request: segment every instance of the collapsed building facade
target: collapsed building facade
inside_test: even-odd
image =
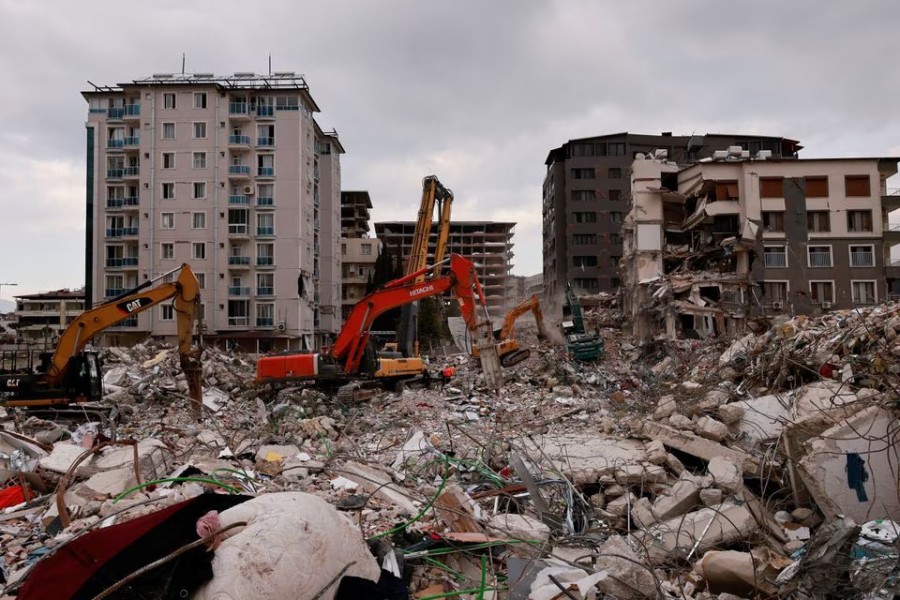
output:
[[[778,159],[763,151],[753,156],[742,147],[732,147],[694,165],[683,167],[667,160],[666,151],[637,156],[632,167],[632,209],[625,218],[623,271],[625,313],[631,317],[636,338],[645,340],[663,334],[669,339],[739,334],[754,318],[783,314],[809,314],[874,304],[890,297],[892,283],[887,276],[891,264],[889,212],[895,207],[886,180],[897,173],[897,158]]]

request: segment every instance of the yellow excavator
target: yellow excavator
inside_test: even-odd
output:
[[[167,300],[172,299],[177,322],[181,366],[187,378],[190,396],[195,401],[198,411],[202,399],[200,349],[192,349],[193,326],[197,317],[200,298],[198,280],[188,264],[183,265],[82,313],[64,330],[52,355],[47,353],[41,355],[39,365],[7,373],[0,373],[0,398],[5,407],[58,408],[72,404],[98,401],[102,399],[102,377],[98,352],[86,350],[87,344],[102,331]],[[180,271],[177,280],[150,286]]]
[[[506,314],[502,329],[494,336],[498,341],[497,347],[501,365],[507,367],[514,365],[527,359],[530,355],[530,349],[522,348],[515,338],[515,324],[518,318],[529,311],[533,313],[538,329],[538,339],[547,339],[539,300],[536,295],[532,295],[513,308]],[[478,348],[473,346],[472,355],[477,358],[480,354]]]

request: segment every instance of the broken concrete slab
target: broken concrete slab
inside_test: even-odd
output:
[[[653,420],[662,420],[671,416],[677,409],[677,404],[673,395],[668,395],[661,397],[653,414]]]
[[[403,491],[399,491],[403,488],[396,484],[388,471],[371,466],[365,465],[348,460],[335,470],[348,479],[356,483],[368,492],[373,493],[377,497],[393,504],[408,514],[415,514],[418,510],[417,504]]]
[[[708,507],[716,506],[721,504],[724,495],[721,489],[715,488],[709,488],[700,491],[699,497],[702,504]]]
[[[667,520],[676,516],[687,513],[699,504],[701,490],[699,484],[691,479],[684,478],[679,480],[653,503],[653,512],[657,520]]]
[[[614,474],[616,482],[625,485],[644,485],[654,483],[663,483],[667,481],[667,474],[665,470],[662,466],[655,465],[649,464],[636,464],[626,465],[617,469]]]
[[[760,465],[757,459],[739,450],[733,449],[684,431],[677,430],[659,423],[644,421],[636,432],[645,437],[653,439],[659,439],[666,446],[708,461],[717,456],[729,457],[741,465],[744,476],[753,477],[758,477],[761,471]]]
[[[696,427],[696,433],[702,437],[718,442],[722,442],[729,433],[728,427],[723,423],[708,416],[702,416],[697,420]]]
[[[644,531],[636,532],[632,534],[640,546],[646,548],[647,556],[651,564],[658,565],[677,559],[686,559],[690,553],[701,554],[714,547],[726,546],[747,538],[759,529],[757,523],[750,509],[744,503],[727,502],[715,507],[702,509],[659,523]]]
[[[549,527],[539,520],[526,515],[501,513],[491,518],[487,524],[487,531],[492,534],[503,538],[533,542],[545,542],[549,539],[551,531]]]
[[[758,444],[776,439],[781,433],[786,423],[790,422],[790,404],[789,400],[778,395],[765,395],[757,398],[730,403],[719,407],[719,414],[723,420],[731,425],[737,436],[738,443],[748,449],[754,449]]]
[[[794,419],[802,419],[820,412],[842,407],[858,401],[859,397],[847,384],[828,380],[823,380],[808,384],[798,389],[794,394],[793,414]],[[850,410],[843,416],[850,416],[856,410]]]
[[[47,456],[41,459],[38,464],[42,469],[59,474],[65,474],[82,453],[87,450],[82,446],[68,442],[56,442],[53,446],[53,451]],[[76,468],[75,475],[78,477],[88,477],[94,474],[98,471],[97,467],[91,463],[92,458],[87,458]]]
[[[713,479],[714,485],[725,492],[732,494],[736,493],[743,488],[743,479],[740,465],[731,458],[723,456],[716,456],[711,459],[708,464],[708,473]]]
[[[804,445],[805,454],[795,466],[806,487],[815,499],[818,507],[827,518],[833,518],[840,514],[845,515],[858,522],[864,522],[874,516],[888,516],[900,514],[900,499],[897,494],[895,468],[900,462],[900,448],[893,437],[897,415],[881,406],[871,406],[825,430],[822,434],[807,441]]]
[[[133,467],[120,467],[120,468],[99,472],[72,489],[81,496],[90,499],[100,497],[104,498],[117,496],[137,484]]]
[[[647,454],[643,445],[640,441],[604,435],[569,434],[550,436],[536,436],[519,440],[519,445],[524,447],[529,457],[538,464],[546,464],[548,457],[553,468],[577,485],[597,483],[603,475],[613,476],[618,468],[647,461]]]
[[[627,539],[621,536],[610,536],[600,548],[595,568],[608,572],[609,576],[599,582],[597,586],[602,592],[610,597],[626,599],[653,597],[658,596],[655,578],[651,570],[630,546]]]
[[[141,474],[146,480],[161,478],[171,471],[174,455],[172,451],[160,439],[148,438],[139,441],[137,445],[138,462]],[[134,448],[130,445],[118,447],[105,451],[103,455],[95,459],[93,464],[99,470],[103,471],[128,466],[133,468],[134,462]]]

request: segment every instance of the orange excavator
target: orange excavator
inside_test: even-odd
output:
[[[515,324],[518,318],[529,311],[533,313],[538,329],[538,338],[542,340],[546,338],[542,313],[537,295],[532,295],[510,310],[505,317],[503,327],[495,337],[498,341],[497,348],[502,367],[509,367],[525,360],[530,356],[530,349],[522,348],[515,338]],[[472,356],[479,357],[480,353],[477,347],[473,346],[472,351]]]
[[[196,277],[188,265],[184,265],[147,282],[79,315],[63,332],[53,354],[42,354],[40,366],[0,374],[0,398],[6,407],[63,407],[70,404],[98,401],[102,399],[102,378],[98,353],[86,349],[87,344],[102,331],[167,300],[172,299],[177,321],[181,365],[187,377],[191,398],[200,406],[201,394],[199,350],[192,350],[192,334],[200,300],[199,285]],[[179,271],[176,281],[163,283],[151,289],[151,285]]]
[[[284,383],[294,381],[313,381],[319,384],[339,385],[351,379],[360,377],[376,379],[390,387],[421,376],[422,368],[407,369],[392,363],[417,359],[378,357],[370,343],[370,329],[375,319],[384,312],[429,297],[439,296],[450,289],[460,305],[463,316],[478,345],[491,344],[491,327],[485,306],[484,295],[472,262],[457,254],[452,254],[448,260],[420,270],[388,283],[368,295],[355,305],[333,345],[322,353],[292,353],[271,355],[260,358],[257,363],[257,381],[261,383]],[[449,273],[423,280],[419,279],[433,271],[438,272],[449,263]]]

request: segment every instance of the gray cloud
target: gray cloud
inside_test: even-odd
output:
[[[325,128],[336,127],[348,151],[343,160],[344,188],[371,190],[375,219],[413,219],[422,176],[434,172],[457,193],[457,218],[517,219],[516,271],[527,275],[540,270],[540,191],[547,151],[571,138],[616,131],[751,132],[796,137],[806,144],[805,156],[878,155],[900,152],[900,121],[896,109],[900,82],[893,72],[900,5],[892,0],[827,3],[805,0],[742,3],[701,1],[604,3],[587,0],[516,0],[433,2],[410,0],[246,3],[162,1],[138,5],[107,1],[30,3],[0,0],[0,66],[5,76],[0,98],[0,155],[7,172],[34,173],[35,180],[18,178],[14,191],[0,192],[0,211],[17,219],[0,218],[0,279],[21,268],[19,292],[79,283],[84,248],[80,237],[86,106],[79,94],[87,80],[108,85],[159,72],[179,70],[185,51],[188,71],[264,71],[271,51],[274,69],[304,72],[323,113],[318,118]],[[55,261],[40,255],[43,237],[54,235]]]

